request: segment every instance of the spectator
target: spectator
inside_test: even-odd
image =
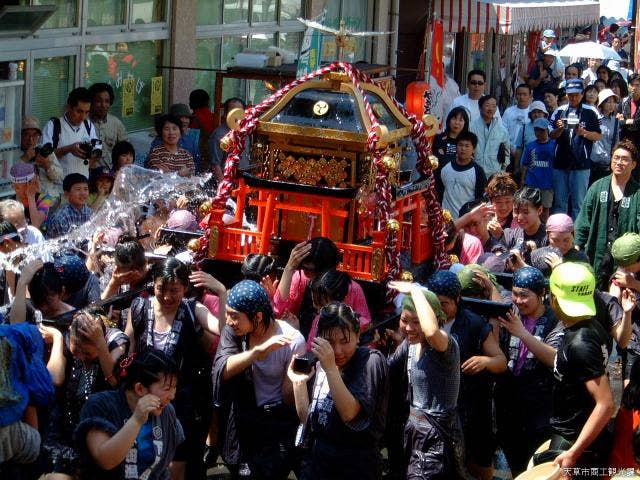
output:
[[[598,97],[599,91],[597,87],[594,82],[594,84],[588,85],[584,90],[583,98],[582,103],[583,101],[583,106],[587,106],[592,107],[596,110],[598,103]]]
[[[458,218],[458,212],[463,204],[481,197],[487,183],[484,171],[474,160],[474,154],[478,141],[476,135],[470,132],[463,132],[458,135],[456,146],[456,156],[454,160],[448,163],[436,173],[436,187],[442,197],[442,207],[451,212],[454,218]]]
[[[630,95],[622,101],[621,111],[622,115],[621,134],[621,140],[630,139],[635,145],[637,149],[640,145],[640,74],[632,74],[629,78],[629,83]]]
[[[616,113],[622,113],[622,104],[625,99],[629,96],[629,88],[627,82],[621,78],[617,78],[614,74],[610,81],[608,86],[618,98],[618,102],[616,110]]]
[[[31,245],[44,243],[44,237],[41,231],[32,225],[28,225],[25,215],[25,210],[23,204],[15,200],[9,199],[0,202],[0,216],[11,223],[23,237],[25,245]]]
[[[98,164],[98,154],[93,156],[92,144],[98,139],[95,128],[89,119],[92,98],[89,90],[83,87],[79,87],[70,92],[68,96],[64,115],[60,117],[53,117],[45,126],[42,140],[44,144],[49,143],[53,145],[55,154],[62,166],[63,178],[70,174],[75,173],[81,174],[88,178],[90,168],[95,168]]]
[[[203,159],[201,171],[206,172],[210,171],[210,167],[209,163],[210,157],[209,141],[214,130],[215,120],[215,115],[210,108],[210,98],[208,93],[202,89],[196,89],[191,92],[189,98],[189,106],[193,112],[191,120],[190,128],[199,130],[199,147],[201,159]]]
[[[190,127],[192,117],[192,113],[188,105],[184,104],[172,104],[169,110],[169,115],[172,115],[180,119],[181,127],[180,129],[181,133],[180,146],[189,152],[193,157],[197,173],[200,172],[201,159],[199,147],[200,138],[199,138],[200,130],[196,128],[192,129]]]
[[[555,150],[555,141],[549,139],[549,121],[545,118],[538,118],[533,122],[533,126],[536,136],[536,140],[527,144],[524,153],[522,163],[522,182],[523,186],[539,189],[542,199],[543,212],[541,216],[544,221],[549,215],[549,211],[553,202],[553,165]]]
[[[591,157],[591,171],[589,183],[590,185],[597,180],[609,174],[610,174],[611,154],[613,146],[617,144],[620,131],[620,122],[616,115],[617,105],[619,99],[611,89],[604,89],[598,95],[598,106],[600,113],[600,125],[602,133],[601,140],[594,142]]]
[[[517,250],[522,257],[528,260],[531,248],[528,242],[533,242],[537,248],[547,245],[547,239],[545,225],[540,219],[543,210],[541,193],[538,188],[524,187],[514,195],[514,217],[518,223],[518,227],[505,229],[502,241],[508,250]]]
[[[87,177],[78,173],[73,173],[66,176],[63,182],[64,195],[68,202],[59,208],[49,220],[46,234],[48,238],[56,238],[66,234],[90,220],[93,212],[87,204],[89,194],[88,181]]]
[[[529,112],[530,114],[530,105],[532,97],[532,91],[530,85],[522,83],[516,89],[516,104],[506,109],[502,117],[503,125],[507,130],[509,135],[511,162],[515,172],[519,171],[520,167],[520,160],[524,147],[527,144],[524,139],[526,125],[530,123]]]
[[[604,81],[605,85],[609,82],[611,75],[611,70],[605,65],[599,65],[596,71],[597,79],[595,80],[600,80]]]
[[[165,173],[177,172],[180,176],[190,176],[195,174],[195,166],[194,159],[191,153],[184,148],[180,146],[180,141],[183,137],[181,132],[182,122],[179,118],[171,115],[163,115],[156,122],[156,131],[160,139],[155,147],[152,142],[152,147],[146,162],[148,168],[160,170]]]
[[[238,439],[252,474],[259,478],[286,479],[292,469],[298,471],[298,464],[294,448],[294,442],[298,420],[293,404],[294,398],[293,386],[287,375],[288,366],[295,354],[301,355],[305,350],[303,336],[286,322],[274,318],[270,301],[266,290],[253,280],[243,280],[230,290],[227,302],[227,324],[223,330],[213,366],[214,389],[214,402],[218,405],[232,405],[235,418],[235,429],[226,431],[227,462],[236,464],[239,459]]]
[[[386,360],[379,351],[358,346],[360,327],[357,316],[349,306],[341,303],[330,303],[321,309],[318,325],[318,335],[313,341],[312,351],[318,359],[316,366],[309,374],[294,372],[294,358],[289,364],[288,377],[292,384],[298,416],[303,434],[309,436],[301,479],[358,478],[374,480],[381,477],[380,441],[385,427],[387,402],[389,392]],[[312,377],[314,381],[312,389],[306,384]],[[311,402],[308,391],[314,392]]]
[[[536,62],[529,72],[529,78],[528,83],[533,91],[533,100],[543,100],[545,90],[550,87],[556,88],[561,78],[562,70],[557,74],[554,71],[554,65],[556,62],[557,58],[555,50],[550,49],[544,52],[542,59]]]
[[[183,430],[171,402],[175,399],[179,368],[170,356],[159,350],[150,349],[135,357],[131,356],[121,363],[121,375],[124,380],[124,388],[99,393],[90,397],[80,413],[80,423],[75,431],[80,450],[82,478],[101,480],[127,478],[170,478],[170,466],[177,448],[184,440]]]
[[[210,165],[215,177],[218,181],[222,181],[224,166],[226,162],[227,154],[220,146],[220,140],[228,133],[230,129],[225,119],[231,110],[239,108],[244,110],[247,106],[241,98],[233,97],[228,99],[224,102],[221,125],[216,128],[211,137],[209,145],[210,153]],[[250,163],[248,153],[250,149],[246,148],[240,160],[239,168],[244,168],[248,167]]]
[[[616,51],[623,61],[628,61],[629,57],[627,52],[623,49],[622,41],[620,37],[619,36],[615,36],[612,40],[611,44],[611,48],[615,51]]]
[[[466,109],[469,117],[470,123],[480,117],[480,108],[478,102],[485,92],[486,76],[485,72],[481,70],[471,70],[467,75],[467,93],[454,99],[451,105],[451,110],[456,107],[460,106]],[[500,119],[500,113],[496,112],[497,118]]]
[[[601,140],[602,136],[596,111],[582,106],[583,86],[581,80],[573,80],[567,83],[567,95],[569,99],[569,105],[559,107],[550,119],[553,130],[550,135],[557,143],[556,154],[553,166],[554,170],[553,177],[554,200],[553,213],[568,213],[568,202],[571,201],[571,217],[576,218],[583,204],[588,186],[590,171],[590,159],[593,142]]]
[[[533,123],[536,119],[541,118],[547,119],[549,115],[544,103],[536,100],[531,103],[529,110],[527,123],[524,126],[524,135],[516,139],[516,143],[512,144],[512,148],[517,148],[523,151],[527,144],[536,140],[535,129],[534,131]]]
[[[133,146],[127,141],[122,141],[115,144],[112,151],[112,170],[116,176],[120,169],[126,166],[134,164],[135,160],[135,150]]]
[[[477,136],[478,140],[474,158],[475,162],[483,169],[487,178],[498,172],[504,171],[510,163],[510,149],[508,133],[497,115],[497,104],[495,96],[491,95],[484,95],[478,102],[480,110],[480,116],[471,122],[469,130]]]
[[[443,133],[436,136],[434,142],[432,149],[439,161],[439,168],[440,170],[448,163],[455,159],[456,155],[456,147],[458,136],[463,132],[467,132],[469,128],[469,117],[467,111],[464,107],[455,107],[448,114],[445,124],[445,129]]]
[[[16,199],[23,204],[26,217],[34,227],[45,230],[49,212],[53,203],[53,199],[47,195],[40,192],[40,187],[39,178],[35,173],[35,169],[33,164],[20,162],[13,165],[10,172],[13,188],[16,194]]]
[[[617,143],[613,150],[611,165],[612,174],[597,181],[590,187],[575,224],[575,243],[590,259],[595,272],[598,288],[604,290],[608,289],[609,277],[613,272],[613,261],[610,253],[613,242],[624,232],[640,233],[640,197],[638,193],[640,185],[630,177],[635,166],[638,153],[634,144],[628,141]]]
[[[95,169],[92,173],[92,178],[89,189],[90,193],[88,199],[88,204],[93,211],[96,212],[102,207],[111,193],[114,184],[115,176],[114,172],[107,167],[102,166]]]
[[[42,150],[44,146],[38,146],[42,133],[39,122],[35,117],[26,115],[22,120],[21,137],[21,147],[22,155],[20,158],[22,161],[34,164],[41,185],[42,193],[50,196],[53,200],[53,209],[58,206],[62,192],[62,168],[53,151],[47,156],[42,155],[42,151],[46,153],[46,149]]]
[[[121,120],[109,112],[115,100],[115,96],[112,86],[106,83],[94,83],[89,89],[91,97],[91,103],[90,118],[96,130],[97,137],[102,141],[102,155],[98,160],[96,167],[103,166],[108,168],[112,157],[112,151],[117,142],[128,140],[125,127]]]
[[[561,468],[586,467],[590,468],[607,466],[609,441],[605,428],[614,411],[614,402],[606,371],[607,359],[607,334],[598,322],[593,319],[596,309],[594,301],[595,279],[588,267],[582,264],[564,263],[554,269],[550,278],[551,306],[556,315],[565,327],[565,332],[558,349],[554,366],[555,379],[553,397],[553,413],[551,419],[552,432],[550,449],[562,451],[553,462]]]
[[[546,109],[547,116],[551,115],[557,109],[559,105],[558,101],[559,97],[559,89],[552,87],[550,87],[545,90],[543,101]]]
[[[588,60],[588,67],[582,73],[581,77],[584,81],[584,85],[589,85],[593,83],[597,78],[597,73],[596,73],[598,66],[602,63],[600,59],[590,58]]]
[[[513,214],[513,199],[518,188],[516,183],[508,173],[501,173],[493,176],[489,181],[487,185],[486,192],[492,205],[494,208],[495,218],[489,222],[488,229],[494,238],[501,238],[505,228],[518,226]]]

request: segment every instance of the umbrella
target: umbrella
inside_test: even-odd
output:
[[[557,54],[557,56],[566,57],[593,58],[602,59],[622,60],[616,51],[611,48],[595,42],[589,41],[587,42],[583,42],[570,44],[561,49]]]

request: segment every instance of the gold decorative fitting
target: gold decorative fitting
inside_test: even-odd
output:
[[[207,200],[200,204],[199,209],[201,215],[206,215],[211,211],[212,205],[211,201]]]
[[[322,116],[326,115],[329,111],[329,106],[326,101],[322,100],[318,100],[313,106],[312,108],[313,112],[314,115],[318,116]]]
[[[387,231],[394,233],[396,233],[400,231],[400,222],[395,219],[391,219],[387,222],[386,227]]]
[[[426,136],[432,136],[436,134],[438,129],[439,123],[437,117],[431,114],[426,114],[422,116],[422,121],[425,126],[426,130]]]
[[[209,257],[215,258],[218,251],[219,231],[218,227],[215,225],[210,228],[209,249]]]
[[[436,170],[439,166],[439,162],[438,158],[434,155],[430,155],[429,158],[432,170]]]
[[[442,212],[442,217],[445,222],[449,222],[453,221],[453,219],[452,215],[449,210],[443,209]]]
[[[403,271],[400,276],[400,278],[402,281],[413,282],[414,277],[410,271]]]
[[[187,247],[190,251],[195,253],[199,251],[200,247],[200,240],[196,238],[192,239],[188,242]]]
[[[374,280],[377,281],[382,278],[383,270],[383,258],[384,260],[383,250],[380,248],[375,248],[372,253],[371,262],[371,273]]]
[[[450,254],[449,256],[449,260],[451,264],[455,264],[460,263],[460,261],[457,255],[453,254]]]
[[[394,173],[398,170],[398,166],[395,157],[390,155],[385,155],[382,160],[382,164],[384,165],[386,171],[390,173]]]
[[[220,140],[219,144],[221,149],[226,152],[229,152],[233,146],[234,142],[232,136],[232,132],[234,131],[229,131],[228,133],[223,136]]]
[[[244,117],[245,113],[243,108],[234,108],[227,114],[226,121],[228,127],[232,130],[239,130],[241,121]]]

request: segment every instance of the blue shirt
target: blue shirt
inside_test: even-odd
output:
[[[73,229],[78,227],[89,221],[93,213],[90,207],[83,205],[79,210],[70,204],[66,203],[58,209],[50,219],[47,228],[47,238],[55,238],[67,234]]]
[[[553,184],[552,180],[553,174],[553,163],[556,144],[554,140],[550,140],[545,143],[540,143],[537,139],[526,145],[522,158],[522,166],[527,168],[524,185],[548,190],[553,188]]]

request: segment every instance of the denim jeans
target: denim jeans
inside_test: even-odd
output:
[[[571,198],[571,217],[575,220],[579,213],[587,191],[590,173],[590,169],[578,170],[567,170],[553,169],[553,184],[554,192],[553,213],[564,213],[568,214],[568,206],[569,198]]]

